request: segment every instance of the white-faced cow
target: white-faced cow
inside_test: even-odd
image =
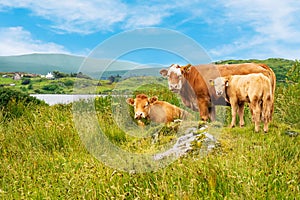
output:
[[[172,122],[176,119],[186,118],[187,117],[189,113],[182,109],[165,101],[159,101],[157,97],[156,96],[149,98],[144,94],[138,94],[135,99],[129,97],[126,101],[129,105],[134,106],[134,110],[135,114],[134,118],[137,119],[145,118],[149,119],[154,122],[161,123],[167,123]],[[142,122],[139,122],[139,125],[143,125]]]
[[[273,95],[272,86],[269,78],[261,73],[256,74],[240,75],[234,75],[226,77],[219,77],[213,80],[210,80],[211,84],[214,85],[217,96],[222,96],[228,100],[231,105],[232,115],[232,119],[230,127],[234,127],[236,122],[236,114],[238,109],[240,121],[240,127],[244,126],[244,103],[249,103],[250,111],[251,109],[252,119],[255,124],[255,131],[258,132],[259,131],[260,117],[264,122],[264,132],[268,132],[268,124],[271,120],[273,99]]]
[[[276,82],[276,78],[274,73],[271,68],[264,64],[246,63],[241,64],[237,64],[215,65],[211,64],[192,66],[193,65],[180,66],[176,64],[171,65],[168,69],[164,69],[160,70],[160,74],[165,77],[168,77],[168,81],[169,89],[174,92],[180,94],[183,104],[195,111],[199,111],[201,120],[206,121],[210,118],[211,120],[215,120],[215,105],[225,105],[225,100],[216,95],[215,92],[214,87],[209,85],[209,80],[214,79],[221,76],[238,75],[243,75],[255,73],[262,73],[270,79],[272,87],[272,97],[274,97],[274,94]],[[273,102],[272,104],[272,113],[273,111]]]

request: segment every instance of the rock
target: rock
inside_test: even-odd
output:
[[[207,125],[203,126],[199,129],[194,127],[188,128],[186,130],[184,135],[178,138],[176,142],[173,146],[173,147],[168,150],[164,152],[160,153],[154,155],[154,160],[160,160],[171,156],[180,157],[187,154],[189,151],[193,150],[194,144],[196,141],[196,146],[200,147],[200,153],[201,155],[205,155],[207,154],[216,147],[217,141],[215,137],[204,130],[207,130]]]
[[[299,135],[299,132],[293,131],[285,131],[285,134],[291,137],[295,137]]]

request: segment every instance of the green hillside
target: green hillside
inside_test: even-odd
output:
[[[130,62],[118,61],[114,61],[107,59],[103,59],[87,58],[79,56],[70,55],[62,54],[26,54],[28,55],[12,56],[0,56],[0,72],[23,72],[41,74],[46,74],[53,71],[60,71],[66,73],[71,73],[82,72],[97,79],[100,74],[101,74],[103,70],[110,71],[122,71],[136,68],[137,64]]]

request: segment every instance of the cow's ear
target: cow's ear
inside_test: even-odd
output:
[[[166,77],[168,72],[168,70],[166,69],[162,69],[161,68],[160,73],[163,77]]]
[[[156,96],[152,96],[154,97],[149,98],[149,103],[153,103],[158,100],[158,97]]]
[[[213,79],[209,79],[209,84],[212,86],[214,86],[214,80]]]
[[[188,64],[185,66],[183,66],[180,68],[182,73],[188,73],[190,69],[191,65],[192,64]]]
[[[128,104],[133,106],[134,104],[134,99],[132,98],[128,98],[126,101]]]

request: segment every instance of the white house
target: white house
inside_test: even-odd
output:
[[[13,80],[20,80],[21,79],[21,75],[19,73],[15,73],[14,78],[13,76]]]
[[[49,71],[45,77],[48,79],[54,79],[54,75],[50,72]]]

